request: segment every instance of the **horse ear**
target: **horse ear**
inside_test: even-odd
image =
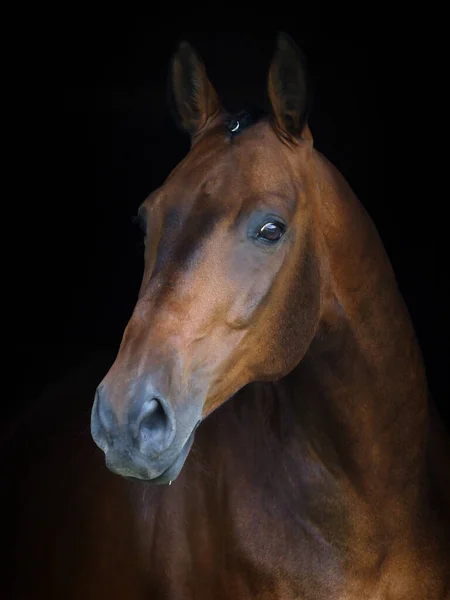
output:
[[[268,94],[273,113],[276,128],[282,136],[293,141],[297,138],[312,140],[307,121],[312,101],[312,91],[306,67],[306,61],[303,54],[293,40],[285,33],[278,33],[276,50],[270,67],[268,81]]]
[[[189,43],[183,41],[179,45],[177,50],[173,56],[170,67],[169,84],[169,99],[176,123],[184,131],[195,137],[221,109],[219,101],[215,90],[207,76],[203,62],[199,55]]]

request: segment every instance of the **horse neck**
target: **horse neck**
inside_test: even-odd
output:
[[[428,421],[428,394],[422,359],[407,309],[400,295],[390,263],[373,223],[340,174],[324,158],[317,154],[316,161],[319,185],[319,210],[326,279],[324,288],[322,318],[313,341],[300,364],[280,385],[290,390],[296,410],[298,424],[311,452],[332,472],[344,474],[363,494],[379,500],[397,498],[399,503],[417,497],[424,472]]]

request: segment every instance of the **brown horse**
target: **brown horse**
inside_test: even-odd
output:
[[[114,364],[98,388],[92,412],[91,434],[105,455],[108,472],[86,433],[79,433],[85,415],[72,418],[63,449],[43,451],[47,459],[28,472],[24,482],[14,598],[165,600],[439,600],[450,598],[450,482],[446,467],[450,462],[448,437],[429,399],[420,350],[391,267],[373,223],[340,174],[314,148],[307,122],[310,94],[303,58],[289,37],[280,34],[268,78],[269,115],[255,120],[249,112],[231,116],[222,108],[199,57],[187,43],[181,44],[173,59],[170,78],[174,109],[181,128],[191,135],[191,151],[138,211],[146,232],[145,269],[139,297]],[[56,431],[58,412],[46,427]]]

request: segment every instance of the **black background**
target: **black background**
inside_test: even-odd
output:
[[[276,31],[270,29],[244,32],[187,31],[162,21],[116,10],[116,15],[59,14],[55,24],[41,22],[27,46],[26,64],[19,74],[24,91],[16,101],[23,107],[20,126],[27,133],[18,156],[20,171],[15,187],[15,218],[10,227],[14,240],[9,251],[18,277],[13,286],[15,357],[14,393],[4,401],[5,413],[12,419],[49,383],[62,376],[67,369],[104,350],[115,352],[135,302],[143,266],[141,233],[131,220],[141,202],[167,175],[188,150],[189,140],[175,128],[166,105],[166,79],[169,59],[179,39],[188,39],[202,53],[209,75],[227,109],[235,109],[245,102],[262,100]],[[442,412],[448,402],[448,341],[444,331],[447,275],[444,257],[444,240],[436,232],[437,197],[413,198],[409,190],[420,163],[408,163],[410,141],[402,137],[411,96],[411,84],[401,77],[403,58],[401,40],[378,25],[373,31],[367,22],[345,34],[337,25],[328,32],[318,26],[299,30],[283,26],[305,52],[316,86],[315,101],[310,123],[316,146],[339,168],[373,218],[388,251],[414,323],[425,358],[431,390]],[[231,24],[236,20],[231,12],[224,21]]]

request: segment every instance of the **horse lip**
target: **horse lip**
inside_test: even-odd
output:
[[[178,455],[172,463],[161,473],[155,477],[151,478],[138,478],[130,476],[126,476],[123,478],[133,481],[155,485],[169,484],[177,478],[186,460],[193,443],[196,429],[197,429],[201,422],[201,420],[197,422]]]
[[[193,443],[196,427],[195,426],[185,443],[181,451],[173,463],[157,477],[147,480],[151,484],[158,485],[165,484],[169,484],[177,478],[186,460]]]

